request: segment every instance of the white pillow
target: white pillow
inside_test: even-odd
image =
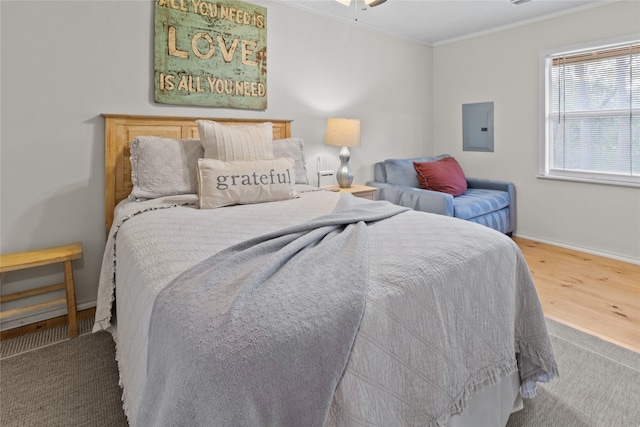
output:
[[[295,183],[309,185],[308,181],[304,151],[304,143],[302,139],[298,138],[287,138],[281,139],[273,140],[273,152],[274,158],[285,157],[289,157],[293,159],[295,163],[296,178]]]
[[[204,157],[228,161],[244,161],[273,159],[273,124],[268,122],[252,125],[224,125],[213,121],[197,120],[198,129],[201,142],[204,149]]]
[[[195,166],[198,158],[203,157],[203,149],[199,140],[186,139],[181,140],[151,136],[140,136],[130,142],[131,179],[133,188],[129,196],[130,200],[148,199],[181,194],[195,194],[197,190],[197,179]]]
[[[282,158],[267,160],[224,162],[216,159],[203,158],[198,160],[197,168],[199,201],[201,209],[209,209],[238,204],[248,204],[275,201],[299,197],[294,188],[295,172],[293,158]]]

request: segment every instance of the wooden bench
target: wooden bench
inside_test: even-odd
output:
[[[20,314],[29,312],[52,306],[66,303],[68,313],[69,337],[73,338],[77,336],[77,312],[72,264],[71,261],[82,257],[82,247],[80,243],[74,243],[68,245],[37,250],[0,255],[0,273],[63,262],[65,282],[17,292],[0,296],[0,303],[63,289],[66,291],[66,297],[18,308],[0,312],[0,320]]]

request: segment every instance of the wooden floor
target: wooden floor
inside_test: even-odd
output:
[[[632,264],[515,237],[514,240],[522,251],[532,273],[545,316],[549,318],[640,353],[640,265]]]

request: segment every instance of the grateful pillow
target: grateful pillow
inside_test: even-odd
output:
[[[203,157],[203,150],[200,141],[191,139],[181,140],[151,136],[139,136],[130,142],[131,179],[133,188],[129,196],[130,200],[150,199],[165,196],[184,194],[195,194],[197,189],[196,163],[198,158]]]
[[[304,153],[304,143],[302,139],[296,138],[287,138],[281,139],[273,140],[273,152],[274,158],[287,157],[292,158],[295,163],[295,183],[308,185],[308,180],[307,176],[306,163]]]
[[[299,197],[294,188],[295,173],[293,158],[281,158],[269,160],[243,161],[226,162],[215,159],[202,158],[198,160],[197,166],[198,186],[198,194],[201,209],[209,209],[238,204],[246,204],[266,202],[288,199]]]
[[[437,161],[427,162],[414,162],[414,167],[418,175],[418,181],[421,188],[429,190],[442,192],[457,196],[464,194],[467,188],[466,178],[462,169],[454,157],[447,157]]]
[[[204,157],[216,159],[229,162],[234,161],[243,161],[273,159],[273,124],[268,122],[252,125],[224,125],[213,121],[197,120],[198,129],[201,142],[204,149]]]

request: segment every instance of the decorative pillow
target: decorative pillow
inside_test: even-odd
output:
[[[295,183],[309,185],[308,181],[304,151],[304,143],[302,139],[296,138],[287,138],[281,139],[273,140],[273,152],[274,158],[287,157],[292,158],[295,162]]]
[[[198,129],[201,142],[204,149],[204,157],[228,161],[243,161],[273,159],[273,126],[271,122],[267,122],[254,125],[224,125],[213,121],[197,120]]]
[[[294,198],[299,196],[294,189],[295,172],[293,158],[281,158],[268,160],[224,162],[220,160],[203,158],[198,160],[197,167],[199,203],[201,209],[209,209],[238,204],[247,204],[274,201]]]
[[[199,140],[180,140],[151,136],[140,136],[130,142],[131,177],[133,188],[129,196],[130,200],[148,199],[179,194],[195,194],[197,190],[197,184],[196,167],[197,159],[203,156],[203,149]]]
[[[447,157],[437,161],[427,162],[414,162],[414,167],[418,175],[418,179],[420,188],[435,191],[444,192],[456,196],[462,195],[466,192],[467,186],[466,178],[462,169],[454,157]]]

